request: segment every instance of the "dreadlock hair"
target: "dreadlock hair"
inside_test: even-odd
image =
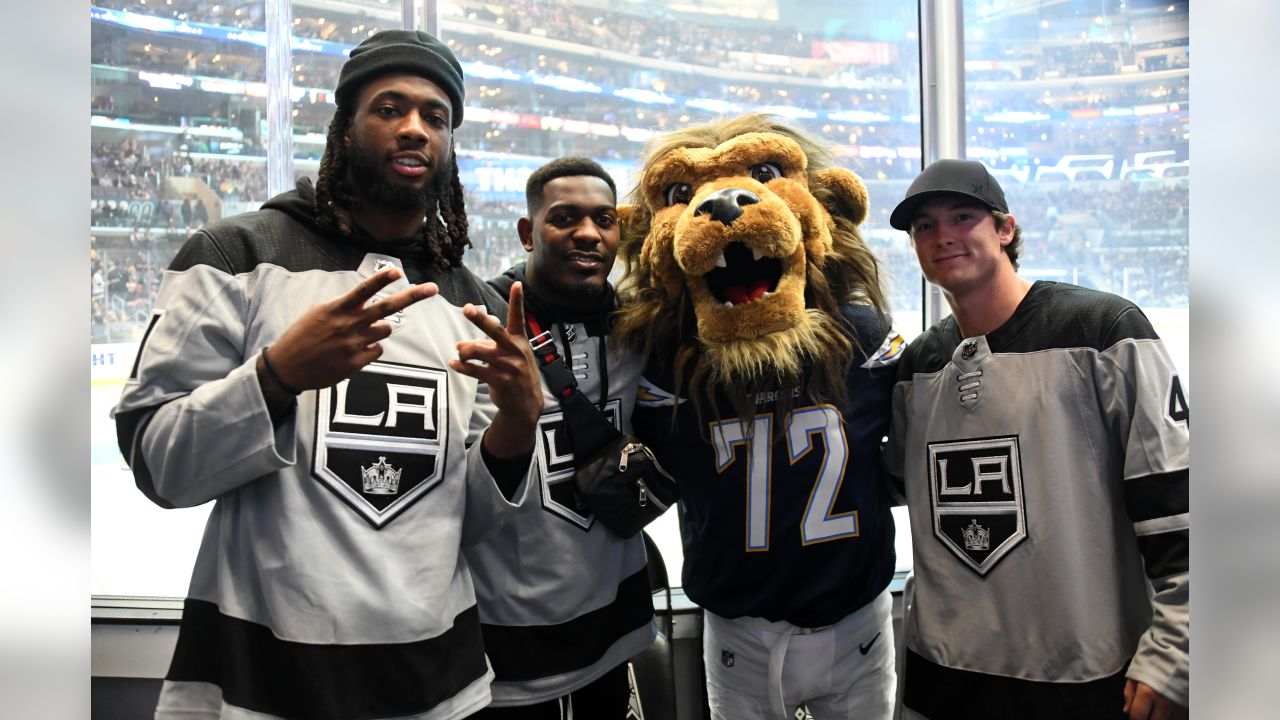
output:
[[[335,231],[348,238],[353,232],[352,209],[360,203],[347,180],[349,165],[344,138],[352,122],[352,113],[339,109],[331,121],[316,183],[315,206],[318,227]],[[428,208],[422,231],[423,242],[429,251],[432,268],[442,271],[461,266],[464,252],[471,244],[468,234],[469,227],[455,153],[451,145],[449,162],[451,174],[450,181],[439,197],[436,207]]]

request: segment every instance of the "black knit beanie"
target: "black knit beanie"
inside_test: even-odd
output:
[[[439,86],[449,97],[452,107],[452,127],[457,128],[462,122],[465,91],[461,65],[449,47],[433,36],[422,31],[396,29],[379,31],[351,50],[349,59],[342,67],[336,90],[337,105],[341,109],[350,109],[361,87],[377,77],[391,73],[402,72],[419,75]]]

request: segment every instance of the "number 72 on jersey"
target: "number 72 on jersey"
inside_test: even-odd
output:
[[[811,489],[801,525],[802,544],[806,545],[859,535],[857,510],[833,515],[833,507],[844,477],[849,454],[841,413],[832,405],[817,405],[795,409],[787,414],[785,432],[789,465],[794,465],[814,449],[814,436],[821,436],[824,455]],[[746,477],[747,481],[746,548],[747,552],[766,551],[770,548],[771,505],[773,473],[772,414],[759,414],[750,420],[750,425],[738,418],[712,423],[709,428],[716,455],[717,471],[722,473],[739,459],[738,446],[745,447]],[[792,482],[794,478],[784,478],[783,482]]]

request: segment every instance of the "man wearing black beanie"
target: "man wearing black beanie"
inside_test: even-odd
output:
[[[453,131],[462,121],[464,90],[461,66],[447,46],[425,32],[394,30],[377,33],[354,49],[339,78],[335,113],[315,190],[307,179],[253,211],[199,229],[178,252],[162,281],[155,309],[115,415],[120,444],[142,492],[162,507],[188,507],[214,501],[186,599],[177,647],[160,696],[156,718],[235,717],[453,719],[470,715],[489,703],[492,671],[484,654],[473,583],[459,549],[506,521],[524,495],[542,399],[540,377],[524,334],[523,286],[512,286],[508,303],[462,265],[468,227],[453,149]]]

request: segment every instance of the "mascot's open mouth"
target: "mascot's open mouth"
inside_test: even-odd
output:
[[[703,276],[708,289],[718,301],[728,306],[734,306],[762,299],[775,291],[782,274],[782,262],[776,257],[760,257],[743,243],[735,241],[728,243],[723,252],[724,266],[718,265]]]

